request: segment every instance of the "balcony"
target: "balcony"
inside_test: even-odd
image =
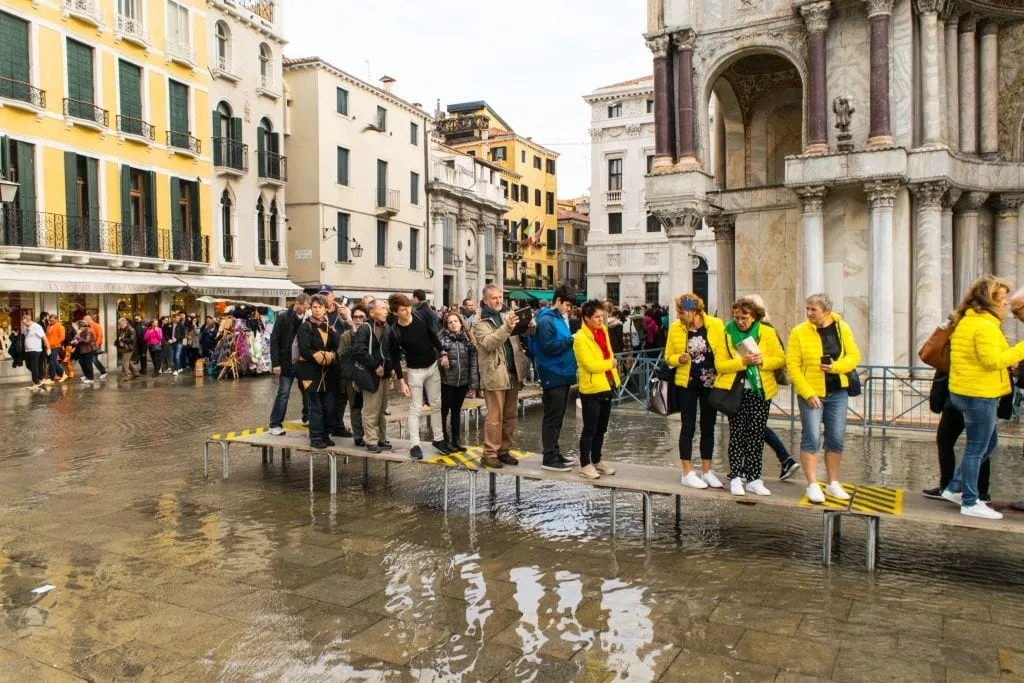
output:
[[[617,205],[621,206],[624,205],[623,194],[622,190],[609,190],[604,192],[605,198],[605,206],[613,206]]]
[[[215,170],[220,175],[244,176],[248,171],[248,145],[244,144],[239,141],[222,137],[214,137],[213,142],[213,154]]]
[[[158,239],[164,243],[169,237],[170,245],[171,259],[177,261],[204,263],[209,263],[209,237],[196,232],[173,231],[167,230],[158,230]]]
[[[155,141],[155,127],[151,124],[140,119],[121,115],[117,115],[116,120],[117,130],[122,139],[135,139],[151,147]]]
[[[287,181],[287,157],[273,152],[265,151],[257,154],[258,160],[258,177],[264,184],[269,185],[283,186]]]
[[[102,131],[109,126],[109,112],[91,102],[69,98],[63,98],[63,110],[67,127],[74,125],[85,125]]]
[[[175,62],[195,72],[197,59],[195,50],[189,45],[176,41],[168,40],[166,47],[166,63]]]
[[[477,115],[473,116],[465,116],[442,119],[437,122],[436,129],[448,142],[464,141],[482,138],[482,132],[489,129],[489,117],[485,115]]]
[[[378,188],[375,194],[375,204],[378,215],[386,213],[392,215],[397,214],[400,209],[400,193],[398,189]]]
[[[149,32],[141,18],[130,17],[117,12],[115,15],[116,19],[114,35],[115,42],[126,41],[148,50],[150,45],[150,36]]]
[[[4,104],[30,110],[40,114],[46,107],[46,92],[26,82],[3,77],[0,77],[0,98],[6,102],[0,102],[0,109]]]
[[[62,18],[66,20],[71,17],[76,18],[99,28],[103,27],[102,14],[99,0],[63,0],[62,7]]]
[[[211,74],[214,78],[218,78],[235,83],[240,82],[241,77],[233,72],[233,61],[228,55],[215,55],[211,60]]]
[[[274,77],[273,73],[268,73],[259,75],[259,83],[257,87],[257,94],[272,100],[277,101],[281,96],[278,86]]]
[[[257,16],[272,24],[274,20],[274,0],[234,0],[237,5],[251,12]]]
[[[186,132],[171,131],[169,130],[166,135],[168,149],[172,153],[179,153],[187,156],[198,157],[201,153],[201,141]]]

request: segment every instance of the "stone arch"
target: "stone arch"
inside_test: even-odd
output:
[[[802,153],[801,93],[799,88],[789,87],[766,93],[756,106],[750,121],[748,141],[750,141],[748,160],[750,173],[747,179],[747,186],[776,185],[784,183],[784,156]]]
[[[714,170],[716,185],[724,190],[742,187],[746,184],[744,170],[745,127],[738,100],[730,83],[724,79],[719,79],[713,88],[713,94],[716,99],[715,126],[714,133],[716,137],[715,147],[716,155]]]

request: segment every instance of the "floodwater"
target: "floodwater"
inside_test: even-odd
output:
[[[131,384],[64,385],[45,396],[7,387],[0,394],[4,444],[0,451],[0,680],[262,680],[385,681],[836,680],[967,681],[1024,676],[1024,551],[1018,535],[883,523],[878,572],[864,572],[864,529],[848,521],[833,568],[820,565],[820,518],[816,515],[729,503],[686,504],[678,521],[671,498],[655,498],[655,538],[642,541],[639,496],[619,495],[619,538],[609,539],[608,494],[586,486],[525,481],[518,501],[510,481],[500,480],[493,500],[482,485],[477,516],[470,520],[464,477],[453,476],[451,513],[442,515],[439,472],[428,468],[372,465],[370,486],[364,489],[358,461],[341,468],[338,497],[331,500],[323,458],[310,495],[305,456],[263,466],[256,450],[233,448],[231,480],[221,481],[217,456],[208,481],[202,475],[202,443],[209,433],[264,426],[276,383],[264,378],[215,383],[182,376],[143,379]],[[850,426],[843,480],[907,487],[909,496],[938,482],[933,439],[928,435],[870,437]],[[676,467],[677,420],[617,409],[606,445],[606,459]],[[997,499],[1020,498],[1024,483],[1020,441],[1003,444],[995,457],[993,493]],[[535,405],[520,426],[521,448],[539,447],[540,408]],[[563,431],[563,449],[578,435],[579,422],[571,409]],[[776,482],[777,464],[769,450],[764,467],[768,486],[798,486]],[[724,449],[717,448],[715,469],[725,477]],[[796,447],[787,423],[777,423],[785,442]]]

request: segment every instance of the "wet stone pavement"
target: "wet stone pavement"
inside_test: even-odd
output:
[[[879,572],[864,573],[862,525],[848,524],[833,568],[820,567],[820,516],[777,509],[752,509],[726,502],[687,506],[678,524],[670,499],[655,499],[655,539],[640,541],[639,503],[620,495],[620,537],[609,541],[607,495],[585,486],[524,482],[519,502],[509,482],[500,482],[493,501],[483,486],[478,516],[470,520],[462,477],[453,479],[452,513],[442,516],[439,473],[423,468],[373,466],[370,487],[364,490],[359,462],[342,467],[337,499],[327,496],[327,463],[318,463],[315,493],[309,494],[305,456],[262,466],[257,451],[235,447],[231,480],[202,479],[201,444],[211,432],[264,426],[275,384],[265,378],[222,383],[163,377],[129,384],[65,385],[45,396],[6,387],[0,399],[4,441],[0,454],[0,680],[605,681],[615,680],[778,681],[973,681],[1024,677],[1024,553],[1019,539],[981,531],[928,528],[894,522],[883,524]],[[937,479],[933,440],[927,435],[868,439],[851,427],[843,479],[908,487],[911,496]],[[677,421],[617,410],[606,447],[608,459],[676,466]],[[994,495],[1005,498],[1024,490],[1024,467],[1018,442],[1002,446],[994,459]],[[538,447],[540,409],[531,408],[519,431],[524,449]],[[579,419],[570,409],[562,444],[578,435]],[[774,481],[778,466],[770,452],[765,459],[768,486],[791,486]],[[715,467],[724,476],[724,449],[718,446]]]

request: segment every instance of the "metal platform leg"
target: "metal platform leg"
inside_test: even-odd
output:
[[[521,496],[521,477],[516,475],[515,480],[515,492],[516,500],[519,501]]]
[[[649,540],[652,535],[653,526],[652,513],[652,494],[649,492],[641,492],[642,497],[644,532],[644,536],[645,540]]]
[[[610,488],[610,532],[612,537],[615,538],[617,527],[617,517],[616,496],[617,488]]]
[[[268,461],[271,465],[274,461],[274,449],[273,447],[269,447],[268,449],[267,447],[268,455]]]
[[[675,508],[676,522],[677,524],[681,522],[682,512],[682,504],[680,495],[675,495]]]
[[[369,486],[369,461],[366,457],[363,460],[363,479],[364,487]]]
[[[822,565],[828,568],[831,564],[832,554],[832,543],[835,517],[837,513],[826,510],[823,514],[822,545]]]
[[[314,455],[310,452],[309,461],[309,489],[311,493],[314,489]]]
[[[471,516],[475,515],[476,509],[476,488],[477,470],[468,470],[469,474],[469,486],[470,514]]]
[[[495,496],[496,490],[496,475],[493,473],[489,473],[489,489],[491,497]]]
[[[265,447],[261,447],[261,463],[265,465],[268,461],[268,456],[267,447],[263,446]]]
[[[880,526],[880,518],[873,516],[867,518],[866,562],[866,567],[868,571],[873,571],[876,569]]]
[[[204,444],[203,452],[204,478],[208,478],[209,449],[210,442],[206,441]]]
[[[385,461],[384,465],[385,467],[385,480],[389,479],[389,475],[390,461]]]
[[[446,514],[448,510],[449,490],[449,482],[450,468],[444,466],[443,475],[443,510]]]
[[[328,453],[330,472],[330,494],[333,496],[337,494],[337,456],[333,453]]]
[[[227,480],[229,476],[229,465],[228,454],[229,442],[220,442],[222,449],[222,479]]]

